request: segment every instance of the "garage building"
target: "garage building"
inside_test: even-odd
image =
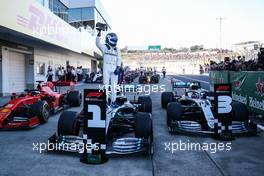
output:
[[[36,81],[42,80],[46,82],[46,77],[48,66],[52,67],[54,71],[61,66],[66,68],[67,64],[74,67],[81,66],[86,70],[91,71],[97,71],[97,64],[99,59],[101,59],[100,51],[95,47],[95,36],[90,33],[87,29],[87,25],[78,25],[78,29],[75,25],[79,23],[75,20],[74,25],[68,23],[68,10],[70,10],[65,2],[58,0],[45,0],[41,1],[37,0],[20,1],[12,0],[2,0],[0,8],[1,13],[0,20],[0,96],[4,96],[9,95],[14,92],[18,93],[22,92],[26,89],[33,89],[36,85]],[[79,24],[83,24],[82,20]],[[96,21],[93,20],[93,25]],[[97,7],[91,7],[95,9]]]

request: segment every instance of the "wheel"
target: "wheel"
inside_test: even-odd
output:
[[[169,103],[167,107],[167,126],[170,127],[171,127],[171,121],[174,120],[181,120],[182,112],[182,108],[181,104],[174,102],[170,103]]]
[[[58,135],[78,135],[78,129],[76,129],[77,124],[77,120],[79,115],[77,112],[69,111],[65,111],[61,113],[58,123],[57,130]]]
[[[33,115],[38,117],[40,121],[41,124],[47,123],[49,118],[50,109],[48,103],[45,101],[38,101],[38,102],[32,105],[31,107],[32,113]]]
[[[135,115],[135,137],[138,138],[143,138],[148,140],[149,142],[148,150],[147,150],[145,154],[149,155],[153,155],[153,127],[151,115],[152,114],[139,112]]]
[[[152,101],[150,97],[148,96],[139,96],[138,101],[139,105],[140,103],[141,105],[139,109],[140,112],[145,112],[153,114],[152,113]]]
[[[168,103],[173,102],[173,96],[174,96],[172,92],[163,92],[161,96],[161,102],[162,108],[167,108]]]
[[[245,104],[238,102],[233,102],[232,105],[232,121],[238,121],[243,122],[248,121],[249,117],[248,118],[248,113],[247,106]]]
[[[82,102],[82,98],[81,93],[78,92],[80,91],[71,91],[70,93],[69,91],[68,97],[68,101],[70,106],[75,107],[76,107],[80,106]]]

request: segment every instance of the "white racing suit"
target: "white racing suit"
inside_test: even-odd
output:
[[[121,54],[119,48],[110,46],[111,45],[103,44],[101,42],[101,37],[99,37],[97,36],[96,40],[96,44],[100,51],[102,52],[103,56],[103,83],[106,89],[110,86],[111,90],[111,95],[110,95],[107,93],[107,101],[109,97],[110,98],[112,103],[116,101],[116,98],[117,92],[115,88],[117,87],[118,83],[118,75],[115,75],[114,72],[117,66],[121,67]],[[105,91],[109,92],[108,91],[108,90]]]

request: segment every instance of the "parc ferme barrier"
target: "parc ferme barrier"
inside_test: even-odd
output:
[[[264,93],[263,89],[264,81],[264,71],[236,71],[238,72],[232,71],[211,71],[209,75],[210,79],[210,91],[213,91],[214,84],[221,83],[225,84],[226,83],[230,83],[232,86],[232,97],[234,101],[240,102],[247,105],[248,108],[251,113],[258,115],[262,115],[262,119],[264,115]]]

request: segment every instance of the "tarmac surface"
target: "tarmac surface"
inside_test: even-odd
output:
[[[49,176],[53,175],[64,176],[70,176],[74,175],[83,176],[149,176],[181,175],[188,176],[202,175],[207,176],[216,175],[222,175],[261,176],[264,172],[264,140],[263,133],[257,136],[244,137],[238,138],[230,142],[217,141],[209,138],[194,136],[188,136],[180,134],[170,134],[167,129],[166,124],[166,111],[161,108],[160,101],[160,93],[151,93],[153,105],[154,145],[154,154],[153,158],[137,155],[119,156],[111,157],[107,163],[100,165],[90,165],[82,164],[79,160],[79,155],[71,153],[57,153],[44,151],[43,153],[39,153],[39,151],[33,150],[33,143],[47,142],[48,138],[55,133],[57,127],[57,123],[60,113],[51,116],[48,123],[37,127],[31,130],[17,131],[0,131],[0,176],[19,176],[23,175],[32,176]],[[167,90],[170,90],[169,78],[174,77],[184,81],[198,79],[204,81],[203,88],[207,89],[206,84],[207,79],[206,76],[187,76],[169,76],[161,81],[160,85],[165,85]],[[206,150],[198,150],[198,147],[193,150],[189,149],[185,146],[192,144],[203,146],[207,146]],[[80,85],[77,89],[92,88],[96,87],[96,85],[87,85]],[[78,112],[83,108],[79,107],[69,109]],[[215,145],[222,146],[217,151]],[[226,147],[227,145],[231,148]]]

